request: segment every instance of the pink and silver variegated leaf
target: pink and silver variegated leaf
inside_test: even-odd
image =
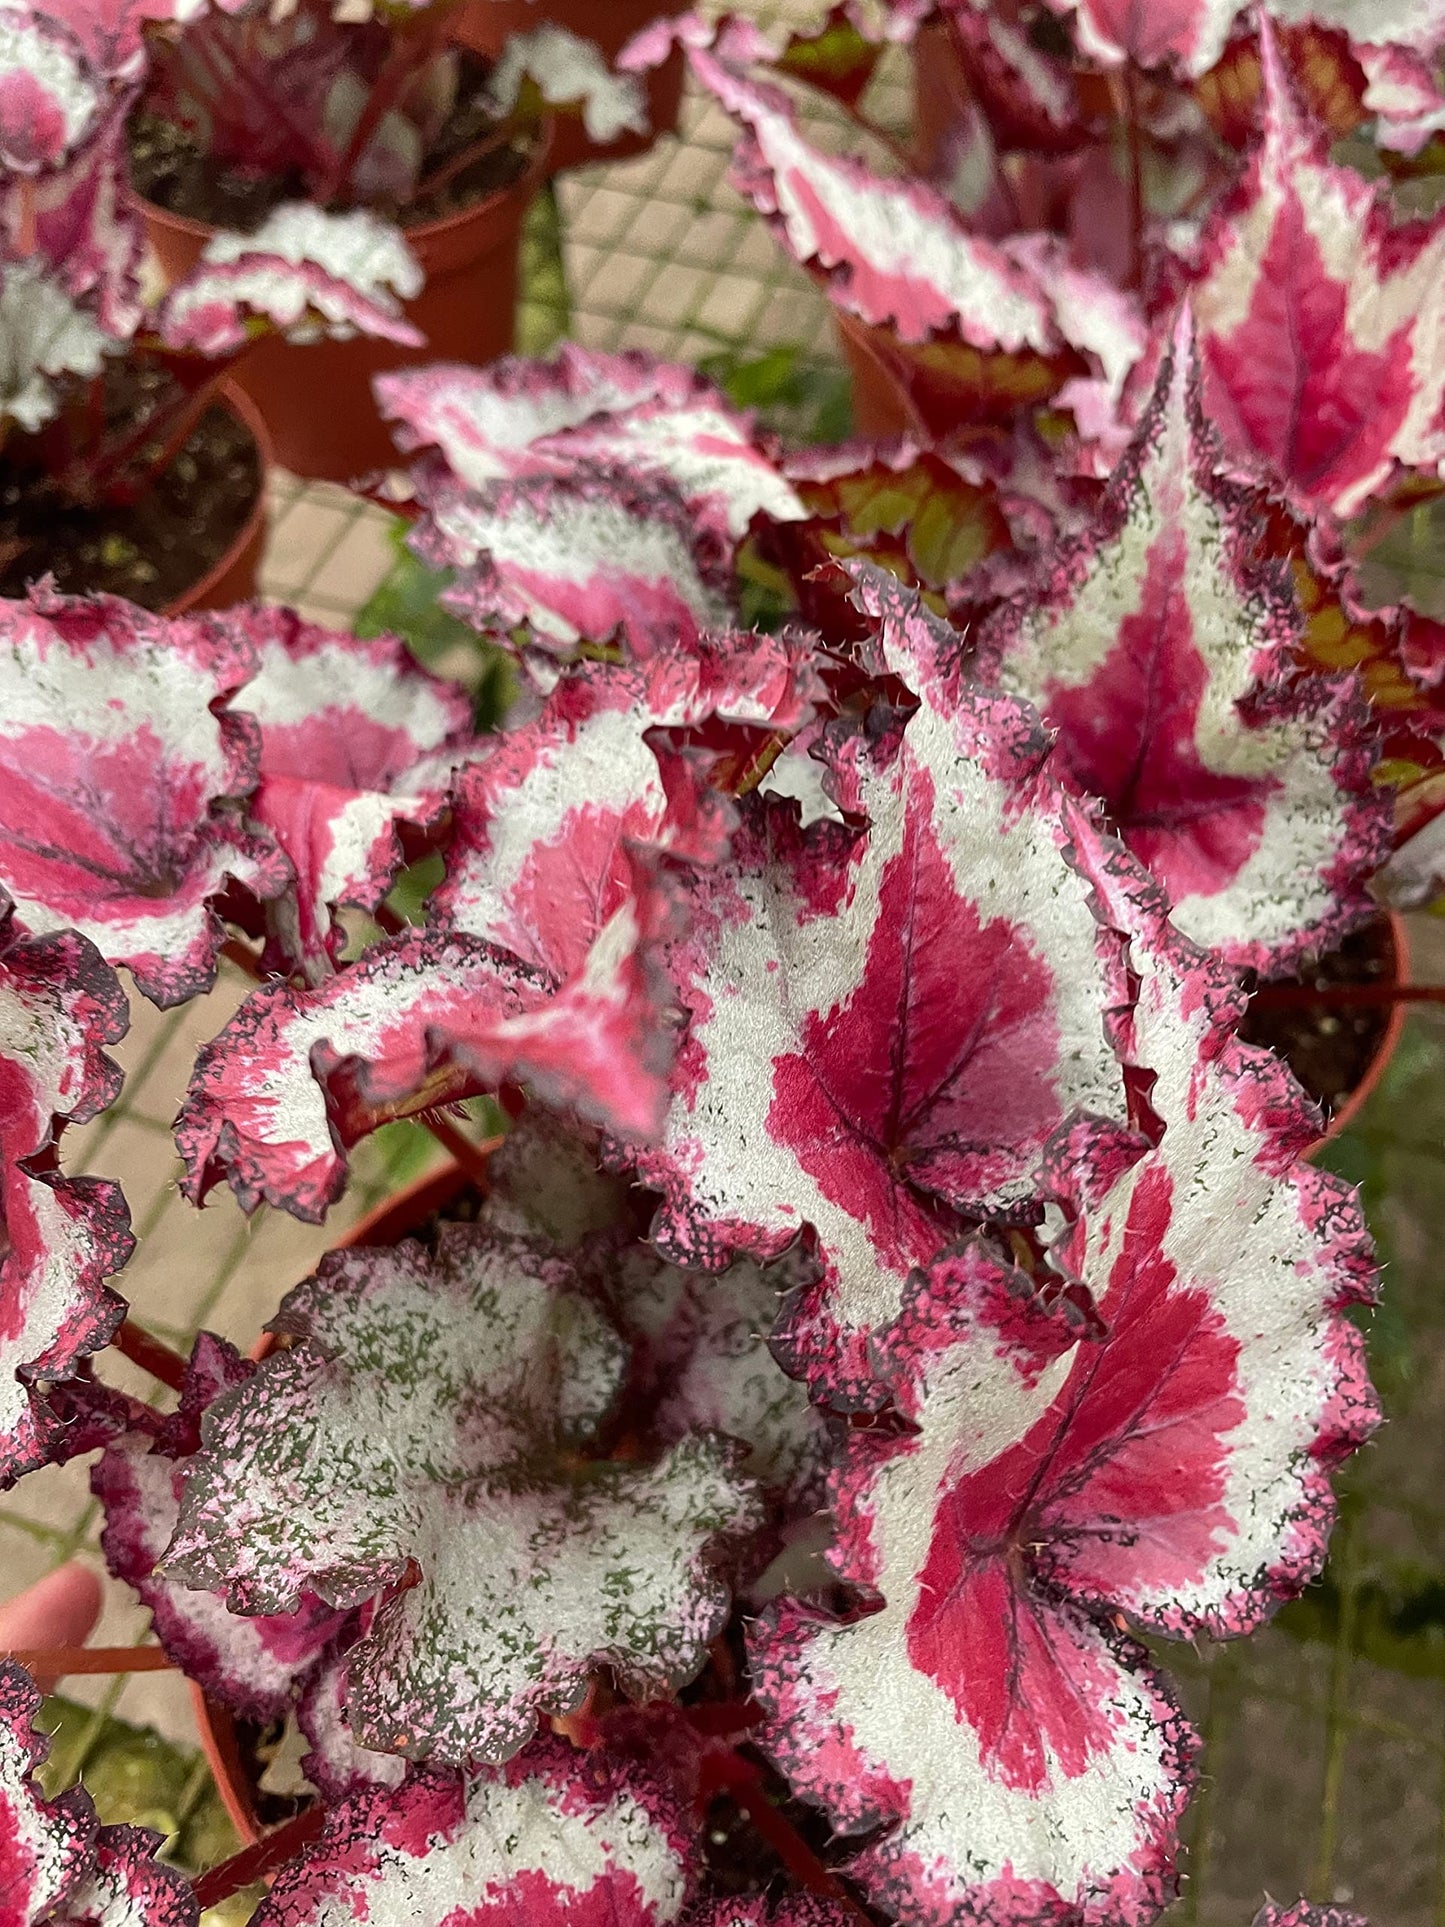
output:
[[[1136,0],[1046,0],[1053,12],[1072,17],[1078,50],[1090,60],[1112,68],[1128,62],[1143,68],[1169,67],[1193,79],[1204,73],[1218,62],[1236,17],[1243,9],[1244,0],[1152,0],[1142,7]]]
[[[73,1886],[56,1912],[45,1916],[46,1927],[196,1927],[200,1913],[189,1881],[181,1871],[156,1859],[164,1837],[151,1829],[127,1825],[101,1827],[96,1839],[94,1861],[83,1878]]]
[[[785,639],[727,634],[701,639],[695,649],[652,658],[635,668],[581,664],[556,686],[536,720],[508,731],[458,778],[453,800],[454,826],[446,880],[433,895],[432,916],[452,931],[496,942],[559,982],[581,969],[589,948],[634,887],[634,850],[640,848],[694,864],[715,862],[725,851],[733,813],[724,798],[706,786],[708,757],[650,741],[648,732],[700,730],[715,721],[749,726],[759,732],[793,730],[806,722],[820,686],[799,646]]]
[[[170,1555],[171,1569],[191,1583],[225,1588],[236,1610],[288,1611],[307,1587],[344,1610],[376,1597],[420,1569],[420,1580],[380,1607],[367,1633],[347,1654],[346,1717],[362,1746],[455,1763],[508,1758],[531,1737],[539,1714],[572,1711],[585,1694],[590,1670],[606,1663],[633,1692],[664,1692],[695,1674],[729,1607],[713,1562],[759,1522],[756,1502],[720,1441],[692,1437],[651,1466],[579,1460],[620,1393],[627,1367],[627,1346],[580,1289],[580,1273],[549,1247],[483,1226],[442,1228],[434,1260],[417,1244],[334,1255],[284,1302],[275,1325],[300,1339],[211,1409]]]
[[[1114,1625],[1035,1585],[1030,1569],[1035,1487],[1051,1492],[1047,1441],[1058,1428],[1063,1388],[1081,1349],[1077,1327],[1041,1311],[1024,1279],[976,1241],[950,1250],[911,1282],[903,1314],[878,1345],[878,1361],[914,1431],[887,1441],[856,1434],[832,1485],[840,1538],[831,1558],[843,1579],[883,1598],[881,1609],[846,1624],[789,1601],[765,1613],[752,1639],[753,1688],[769,1719],[758,1737],[801,1796],[821,1806],[841,1834],[882,1831],[845,1869],[871,1903],[908,1927],[1055,1921],[1091,1927],[1146,1927],[1174,1891],[1175,1834],[1187,1797],[1194,1740],[1143,1651]]]
[[[1372,786],[1373,728],[1355,677],[1297,673],[1303,619],[1287,566],[1259,560],[1258,530],[1270,507],[1256,492],[1227,481],[1200,407],[1197,362],[1185,313],[1135,439],[1105,493],[1092,528],[1054,548],[1030,589],[1014,597],[984,626],[974,672],[1035,705],[1057,734],[1057,761],[1080,790],[1102,799],[1114,829],[1165,886],[1179,928],[1235,965],[1279,975],[1310,953],[1330,948],[1374,908],[1364,887],[1390,848],[1389,797]]]
[[[771,218],[791,257],[804,265],[817,265],[835,302],[868,324],[889,324],[904,342],[921,342],[952,327],[974,348],[1051,353],[1060,345],[1046,294],[1029,274],[986,237],[971,235],[943,196],[920,181],[891,181],[875,175],[858,160],[827,156],[804,140],[792,104],[777,86],[757,80],[712,49],[689,47],[689,58],[698,81],[746,130],[734,160],[734,178],[758,211]]]
[[[32,7],[0,7],[0,167],[30,177],[62,164],[92,127],[102,107],[102,83],[83,56],[79,41],[55,16]]]
[[[629,1186],[623,1178],[600,1169],[600,1148],[596,1133],[580,1132],[540,1106],[528,1105],[488,1162],[488,1193],[481,1208],[484,1219],[498,1228],[540,1238],[571,1254],[595,1234],[613,1231],[628,1221]]]
[[[1376,1280],[1370,1241],[1353,1188],[1302,1161],[1319,1134],[1318,1116],[1280,1060],[1236,1038],[1246,999],[1236,980],[1168,923],[1163,896],[1073,807],[1076,859],[1095,885],[1102,913],[1127,937],[1134,999],[1116,1018],[1120,1055],[1149,1079],[1149,1109],[1164,1129],[1157,1147],[1122,1171],[1104,1170],[1088,1129],[1060,1137],[1047,1176],[1071,1223],[1053,1252],[1061,1272],[1085,1284],[1111,1334],[1052,1460],[1065,1485],[1052,1512],[1054,1540],[1038,1557],[1050,1584],[1167,1634],[1229,1636],[1251,1631],[1319,1572],[1335,1512],[1329,1470],[1368,1437],[1379,1417],[1351,1307],[1372,1300]],[[1104,1514],[1134,1529],[1092,1535],[1085,1523]]]
[[[200,1055],[176,1127],[176,1140],[188,1171],[182,1190],[198,1203],[223,1175],[247,1212],[264,1201],[319,1223],[346,1183],[345,1150],[386,1120],[513,1082],[524,1083],[546,1101],[630,1138],[653,1136],[665,1105],[671,1039],[663,1020],[663,985],[652,957],[671,901],[637,863],[635,887],[603,926],[575,975],[562,985],[485,941],[440,933],[417,933],[373,945],[347,972],[315,990],[298,991],[283,982],[257,990]]]
[[[6,1919],[21,1927],[35,1927],[54,1918],[54,1912],[83,1881],[91,1861],[97,1821],[87,1796],[77,1788],[54,1802],[45,1799],[34,1782],[33,1771],[48,1755],[48,1739],[34,1727],[42,1697],[27,1674],[15,1663],[0,1659],[0,1896],[4,1902]]]
[[[46,0],[39,12],[66,28],[80,48],[86,61],[99,73],[109,78],[129,81],[139,79],[146,63],[143,35],[147,23],[185,21],[195,17],[204,9],[205,0]],[[236,11],[236,0],[229,0],[222,10]]]
[[[752,1259],[738,1259],[721,1274],[686,1272],[659,1259],[644,1245],[631,1245],[602,1264],[609,1294],[620,1328],[634,1344],[632,1394],[652,1436],[676,1443],[701,1430],[741,1440],[749,1449],[740,1469],[781,1502],[798,1506],[817,1496],[830,1445],[829,1425],[800,1382],[784,1374],[767,1345],[785,1295],[798,1284],[805,1265],[792,1254],[765,1268]]]
[[[294,344],[367,336],[411,347],[424,345],[424,336],[405,318],[400,299],[416,295],[423,282],[421,269],[399,230],[364,208],[334,214],[308,203],[289,203],[276,210],[253,234],[220,231],[207,243],[197,268],[172,289],[158,315],[156,327],[168,348],[216,356],[238,352],[252,336],[251,321],[261,319]]]
[[[226,707],[254,665],[246,644],[193,618],[166,619],[112,597],[62,598],[42,585],[25,600],[0,603],[5,644],[0,673],[0,876],[27,928],[41,932],[73,927],[90,937],[109,962],[129,967],[141,992],[162,1007],[185,1001],[212,983],[223,929],[212,905],[233,880],[258,897],[275,896],[287,882],[287,865],[272,843],[245,829],[232,804],[254,786],[259,748],[255,726]]]
[[[372,911],[389,891],[403,858],[399,826],[429,827],[445,809],[452,751],[458,763],[472,740],[472,704],[463,689],[426,673],[395,638],[356,639],[305,621],[292,611],[254,605],[221,619],[248,639],[260,665],[239,699],[261,728],[260,782],[250,804],[250,816],[275,838],[295,873],[294,891],[271,916],[290,965],[327,975],[345,937],[333,913],[344,905]]]
[[[478,493],[458,485],[444,469],[423,459],[412,472],[425,517],[407,539],[415,553],[434,567],[456,570],[458,579],[440,598],[447,609],[484,632],[529,625],[533,640],[553,654],[570,655],[579,643],[607,643],[620,636],[637,659],[694,644],[705,630],[727,627],[733,616],[730,544],[698,519],[668,482],[601,475],[568,483],[544,478],[500,483]]]
[[[500,1769],[459,1779],[418,1771],[401,1788],[359,1792],[327,1811],[319,1840],[282,1871],[254,1917],[253,1927],[351,1927],[359,1918],[386,1927],[453,1927],[463,1920],[478,1927],[525,1921],[580,1927],[666,1927],[680,1919],[697,1883],[696,1854],[690,1826],[674,1800],[643,1770],[548,1739]]]
[[[1385,195],[1350,168],[1331,161],[1326,133],[1307,116],[1267,24],[1260,35],[1264,78],[1264,134],[1245,175],[1209,224],[1191,291],[1205,378],[1204,407],[1233,453],[1257,466],[1307,509],[1347,515],[1363,505],[1399,465],[1436,472],[1445,458],[1442,394],[1445,389],[1445,216],[1395,224]]]
[[[302,1772],[326,1801],[334,1803],[369,1787],[398,1787],[409,1771],[407,1762],[400,1754],[379,1752],[360,1746],[350,1728],[346,1706],[347,1675],[344,1655],[332,1654],[311,1674],[294,1708],[297,1723],[310,1745],[301,1762]]]
[[[530,80],[548,104],[579,109],[588,140],[604,146],[627,132],[646,134],[650,126],[646,93],[634,75],[614,71],[597,44],[552,21],[544,21],[527,33],[509,32],[488,79],[488,93],[500,116],[515,110],[524,82]]]
[[[1311,1903],[1303,1898],[1289,1906],[1267,1901],[1254,1918],[1252,1927],[1370,1927],[1365,1917],[1342,1907]]]
[[[824,1263],[820,1283],[798,1293],[775,1340],[788,1366],[847,1401],[870,1398],[866,1335],[896,1312],[904,1278],[953,1235],[952,1211],[1032,1217],[1034,1173],[1046,1140],[1075,1105],[1122,1116],[1123,1084],[1101,1020],[1116,947],[1091,912],[1088,890],[1066,861],[1057,785],[1042,767],[1047,747],[1036,717],[1019,703],[947,675],[937,661],[957,653],[959,638],[889,575],[860,571],[859,604],[876,624],[879,659],[921,699],[909,723],[833,742],[834,799],[870,824],[864,838],[827,824],[805,838],[784,810],[753,809],[729,865],[691,885],[692,929],[674,948],[671,969],[688,1022],[661,1150],[642,1154],[638,1168],[666,1197],[654,1234],[668,1258],[685,1265],[717,1265],[733,1249],[773,1258],[809,1223]]]
[[[36,432],[55,416],[62,402],[58,381],[68,375],[92,378],[100,372],[105,356],[121,346],[76,298],[42,257],[8,261],[0,268],[0,423],[8,419],[27,432]]]
[[[1437,134],[1445,129],[1445,104],[1431,62],[1401,47],[1360,47],[1354,50],[1367,82],[1361,106],[1375,117],[1374,140],[1382,149],[1414,156]]]
[[[1269,17],[1289,26],[1309,22],[1347,34],[1354,50],[1367,52],[1372,48],[1398,47],[1426,57],[1437,57],[1445,43],[1445,0],[1265,0],[1264,11]]]
[[[251,1368],[225,1342],[202,1333],[188,1371],[180,1433],[174,1424],[130,1430],[109,1444],[91,1471],[91,1488],[106,1513],[101,1542],[111,1573],[130,1584],[151,1614],[155,1635],[176,1664],[211,1697],[246,1717],[264,1722],[283,1714],[297,1686],[315,1670],[344,1617],[309,1593],[287,1614],[251,1618],[230,1612],[219,1593],[180,1586],[156,1570],[173,1536],[203,1412],[211,1400],[249,1377]]]
[[[56,280],[74,299],[87,301],[79,319],[100,327],[106,337],[99,352],[113,352],[133,335],[144,313],[140,272],[146,244],[143,219],[129,192],[125,100],[110,109],[105,121],[61,168],[49,170],[34,183],[12,183],[6,192],[4,220],[12,251],[18,252],[22,226],[33,220],[35,254],[48,263]],[[83,365],[73,372],[92,374],[96,369]]]
[[[683,1927],[856,1927],[857,1917],[853,1909],[831,1900],[805,1893],[788,1895],[774,1903],[758,1898],[716,1899],[700,1903],[687,1913]]]
[[[120,986],[88,941],[71,932],[31,941],[9,938],[0,923],[0,1230],[4,1230],[0,1290],[0,1485],[44,1463],[65,1429],[50,1409],[42,1384],[68,1379],[83,1358],[106,1345],[124,1313],[123,1303],[103,1282],[122,1268],[133,1249],[128,1216],[118,1185],[96,1177],[68,1178],[48,1166],[60,1127],[92,1118],[118,1095],[121,1078],[101,1047],[124,1036],[129,1014]]]
[[[485,369],[456,364],[378,377],[377,397],[404,451],[435,447],[457,481],[478,491],[497,481],[550,475],[560,480],[582,479],[595,468],[665,476],[693,508],[705,508],[736,538],[761,510],[774,521],[796,519],[806,512],[747,416],[733,409],[713,385],[691,369],[657,361],[638,352],[606,356],[568,341],[547,361],[504,358]]]

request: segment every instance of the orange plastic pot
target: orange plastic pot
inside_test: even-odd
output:
[[[223,1804],[244,1846],[255,1845],[263,1836],[230,1710],[208,1699],[201,1687],[191,1680],[190,1687],[199,1739]],[[471,1175],[456,1161],[450,1161],[383,1201],[338,1239],[335,1249],[348,1249],[364,1245],[394,1245],[457,1197],[472,1180]],[[250,1357],[259,1361],[273,1349],[274,1337],[267,1331],[253,1346]]]
[[[453,215],[408,229],[406,237],[427,275],[421,294],[404,306],[407,317],[426,337],[426,346],[415,350],[365,337],[296,347],[276,337],[259,344],[238,363],[232,379],[252,400],[263,417],[280,466],[300,476],[343,483],[398,463],[396,447],[379,413],[372,390],[373,376],[400,367],[437,361],[488,362],[514,348],[521,233],[527,210],[548,168],[548,142],[543,139],[525,173],[509,187]],[[148,235],[169,286],[192,270],[214,228],[141,201]]]
[[[227,550],[191,588],[168,603],[160,613],[170,618],[191,612],[226,608],[252,598],[256,592],[261,558],[267,536],[266,475],[275,457],[264,419],[253,400],[233,382],[221,382],[217,392],[218,402],[241,421],[256,445],[260,481],[250,514]]]
[[[510,35],[534,30],[542,22],[552,22],[597,45],[610,61],[640,29],[668,10],[657,0],[466,0],[450,30],[455,40],[492,59]],[[591,163],[619,161],[649,151],[659,136],[677,130],[685,73],[684,51],[676,46],[664,64],[641,77],[647,93],[649,130],[641,134],[625,134],[607,145],[592,142],[578,117],[567,115],[557,123],[550,160],[551,173]]]

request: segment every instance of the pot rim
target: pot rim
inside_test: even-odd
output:
[[[255,445],[259,469],[259,482],[251,510],[227,549],[197,581],[165,605],[161,613],[168,617],[183,615],[201,603],[235,566],[246,550],[254,544],[258,549],[264,540],[267,518],[267,479],[274,466],[274,451],[264,417],[244,389],[227,377],[218,382],[214,399],[242,423]]]
[[[540,136],[522,173],[509,183],[447,215],[408,228],[395,223],[409,244],[415,246],[464,226],[494,211],[511,197],[526,191],[529,195],[545,176],[553,141],[553,118],[547,114],[540,123]],[[128,203],[148,221],[188,236],[203,245],[220,230],[215,224],[178,214],[149,199],[129,183],[124,190]]]

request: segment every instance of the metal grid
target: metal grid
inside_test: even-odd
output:
[[[1389,1258],[1386,1305],[1371,1339],[1392,1422],[1346,1476],[1347,1506],[1325,1587],[1254,1640],[1207,1650],[1160,1646],[1205,1743],[1185,1895],[1169,1918],[1192,1927],[1241,1927],[1266,1893],[1348,1901],[1373,1915],[1375,1927],[1445,1927],[1445,1302],[1437,1254],[1445,1209],[1445,1022],[1413,1019],[1392,1076],[1333,1159],[1362,1181]],[[720,111],[690,94],[679,138],[624,166],[591,169],[557,186],[572,335],[600,349],[634,345],[677,360],[788,345],[824,361],[832,348],[827,306],[724,183],[734,132]],[[227,971],[210,998],[164,1016],[137,1001],[133,1031],[119,1053],[129,1074],[121,1105],[65,1147],[67,1169],[102,1171],[125,1184],[140,1244],[123,1284],[139,1318],[182,1348],[202,1323],[248,1345],[284,1289],[389,1185],[388,1147],[362,1147],[351,1192],[323,1230],[263,1211],[247,1224],[224,1191],[199,1215],[179,1197],[169,1128],[197,1045],[221,1026],[246,986]],[[392,565],[387,517],[343,491],[276,478],[263,589],[321,622],[344,627]],[[74,1553],[94,1559],[95,1515],[81,1466],[36,1474],[0,1505],[0,1563],[10,1592]],[[121,1682],[75,1683],[76,1695],[181,1739],[192,1733],[184,1689],[174,1677],[147,1675]],[[116,1586],[97,1637],[116,1644],[144,1636],[146,1615]],[[887,68],[869,105],[879,120],[906,125],[908,94],[898,67]],[[1420,926],[1416,977],[1445,982],[1445,926]],[[144,1396],[155,1389],[112,1354],[105,1371]],[[774,5],[758,12],[813,14],[810,5]]]

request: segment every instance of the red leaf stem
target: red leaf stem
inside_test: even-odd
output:
[[[186,1361],[175,1351],[128,1318],[122,1324],[112,1340],[113,1345],[130,1361],[171,1389],[178,1392],[182,1389],[186,1372]]]
[[[202,1875],[192,1885],[198,1907],[202,1912],[276,1870],[319,1833],[325,1810],[318,1801],[258,1841]]]

